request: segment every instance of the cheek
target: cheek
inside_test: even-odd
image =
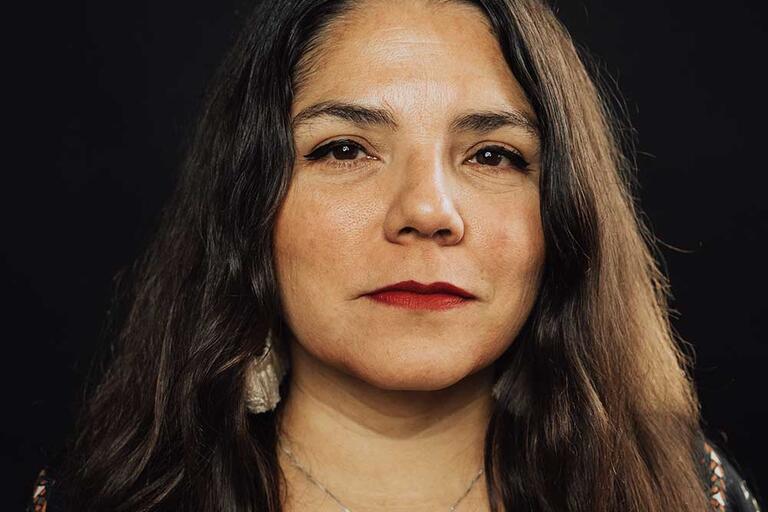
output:
[[[349,284],[355,275],[365,270],[358,265],[363,250],[362,243],[364,226],[368,223],[366,209],[358,206],[358,202],[343,194],[331,194],[324,192],[322,187],[311,186],[303,181],[299,176],[290,188],[276,219],[275,232],[275,255],[277,272],[286,306],[291,305],[297,307],[308,306],[314,301],[326,302],[322,297],[337,296],[337,292],[349,294]],[[347,287],[345,293],[344,282],[340,277],[345,277]]]
[[[494,293],[493,302],[498,305],[509,307],[523,320],[528,314],[538,292],[545,255],[545,246],[537,193],[531,192],[495,204],[485,203],[477,223],[478,237],[476,254],[483,259],[478,262],[478,268],[484,269],[484,279],[490,283]]]
[[[302,179],[299,174],[292,184],[277,216],[274,234],[275,266],[285,320],[303,349],[325,363],[340,368],[349,368],[354,362],[375,365],[376,355],[356,347],[365,332],[365,326],[354,309],[355,297],[367,291],[361,283],[367,283],[371,260],[366,250],[371,243],[371,227],[375,213],[371,207],[371,198],[347,191]],[[366,354],[362,358],[353,354]]]

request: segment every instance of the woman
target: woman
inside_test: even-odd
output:
[[[135,269],[114,359],[86,408],[77,439],[60,471],[37,482],[37,506],[96,511],[214,510],[241,511],[437,511],[441,510],[648,511],[759,510],[733,466],[702,433],[699,407],[690,376],[691,360],[671,334],[666,305],[667,283],[653,260],[653,242],[638,218],[627,182],[631,168],[617,134],[621,131],[553,13],[538,0],[293,0],[274,2],[252,18],[216,78],[176,192],[153,244]]]

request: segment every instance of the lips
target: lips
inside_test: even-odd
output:
[[[372,292],[374,294],[389,291],[404,291],[419,294],[450,294],[469,299],[476,298],[472,294],[461,288],[446,282],[436,282],[429,284],[423,284],[412,280],[404,281],[383,287]]]
[[[476,297],[466,290],[446,282],[437,282],[429,284],[424,284],[414,281],[404,281],[380,288],[366,295],[377,302],[393,306],[415,309],[449,309],[469,303]]]

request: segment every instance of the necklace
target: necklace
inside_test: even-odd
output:
[[[351,510],[340,501],[335,495],[319,482],[298,462],[290,449],[285,447],[281,437],[278,440],[278,445],[284,453],[288,456],[291,463],[296,467],[305,475],[307,479],[322,490],[336,502],[341,508],[341,512],[351,512]],[[481,468],[480,470],[473,479],[469,486],[459,499],[450,507],[449,512],[454,512],[459,503],[463,500],[470,491],[484,470]]]

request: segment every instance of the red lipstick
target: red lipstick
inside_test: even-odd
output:
[[[427,310],[440,310],[452,308],[467,304],[476,297],[465,290],[446,282],[437,282],[427,285],[412,280],[401,282],[378,289],[366,295],[377,302],[394,306],[412,309]]]

